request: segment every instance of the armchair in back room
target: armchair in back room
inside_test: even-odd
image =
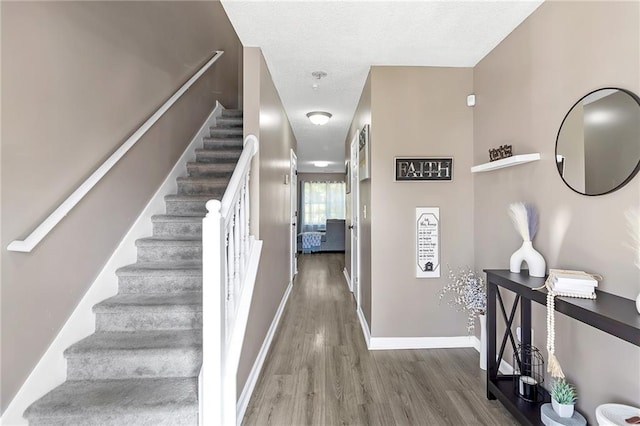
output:
[[[321,251],[345,251],[345,219],[327,219],[326,224],[326,241],[323,241],[321,247]]]

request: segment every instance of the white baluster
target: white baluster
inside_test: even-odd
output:
[[[246,217],[245,202],[245,197],[246,187],[247,186],[243,185],[240,195],[239,202],[240,222],[239,220],[240,236],[240,262],[242,274],[241,272],[241,282],[244,282],[244,278],[245,276],[247,252],[246,247],[246,240],[247,238],[245,224]]]
[[[250,237],[249,239],[250,231],[250,171],[248,171],[245,180],[245,190],[244,197],[245,199],[244,206],[246,214],[245,215],[245,221],[242,223],[245,228],[245,236],[246,234],[245,243],[245,252],[248,253],[250,252]]]
[[[240,205],[237,201],[234,210],[234,220],[236,225],[234,228],[234,233],[235,245],[236,249],[234,255],[235,268],[234,281],[234,287],[237,295],[239,295],[241,290],[241,270],[244,266],[243,264],[241,268],[240,259],[241,246],[240,233],[241,226],[240,217]]]
[[[235,315],[235,294],[233,285],[235,272],[234,255],[235,249],[233,236],[234,218],[232,217],[225,231],[228,240],[227,257],[227,274],[225,286],[227,297],[227,330],[230,335],[232,329]]]

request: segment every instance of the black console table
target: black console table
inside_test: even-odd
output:
[[[498,370],[508,342],[515,351],[517,346],[511,329],[519,303],[520,307],[521,344],[531,344],[531,300],[546,306],[546,290],[532,290],[544,285],[545,278],[530,277],[527,271],[520,273],[513,273],[508,270],[484,270],[487,276],[487,399],[498,399],[522,425],[543,425],[540,416],[540,406],[545,402],[550,402],[549,394],[543,392],[543,402],[535,403],[527,402],[514,393],[513,376],[500,374]],[[640,318],[634,301],[597,290],[597,300],[562,297],[556,297],[555,310],[584,323],[585,323],[640,347]],[[496,321],[498,309],[504,319],[506,326],[499,350],[497,350]],[[515,294],[515,299],[508,315],[500,291],[500,287]]]

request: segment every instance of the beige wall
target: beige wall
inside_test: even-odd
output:
[[[371,129],[371,199],[368,211],[371,223],[372,336],[388,337],[458,336],[467,334],[465,317],[444,303],[440,304],[437,294],[447,281],[447,264],[454,268],[473,264],[473,189],[470,169],[472,157],[473,121],[473,110],[465,105],[466,96],[473,91],[473,74],[471,68],[389,67],[372,67],[371,83],[372,124]],[[439,207],[441,223],[441,278],[415,279],[415,207]],[[445,182],[393,182],[395,156],[442,157],[453,157],[453,180]]]
[[[360,257],[360,301],[362,312],[370,328],[371,326],[371,302],[372,298],[371,277],[371,223],[370,216],[363,217],[362,212],[363,206],[371,204],[371,179],[360,181],[360,223],[359,238],[361,250]],[[345,152],[346,158],[350,159],[350,144],[356,133],[367,124],[371,124],[372,117],[371,110],[371,71],[365,83],[356,111],[345,141]],[[350,277],[354,276],[351,270],[351,233],[345,232],[345,265]],[[351,226],[350,216],[351,208],[351,194],[347,194],[347,210],[346,227]]]
[[[474,110],[474,163],[486,162],[488,148],[507,142],[513,144],[515,153],[541,152],[542,158],[539,162],[477,175],[474,180],[475,206],[475,252],[477,268],[508,268],[509,257],[521,243],[506,214],[509,203],[522,200],[535,203],[540,213],[540,229],[533,243],[546,259],[548,267],[577,269],[597,272],[605,278],[598,289],[632,299],[640,292],[640,272],[633,264],[633,252],[624,245],[631,241],[625,225],[624,211],[640,205],[640,179],[636,178],[618,192],[598,197],[580,196],[566,187],[556,170],[554,158],[555,140],[560,123],[571,106],[584,95],[597,88],[614,86],[640,93],[640,2],[546,2],[474,68],[474,90],[477,96],[477,105]],[[640,393],[640,348],[558,314],[556,333],[556,353],[569,381],[575,382],[579,393],[578,410],[595,424],[595,406],[607,402],[637,404]],[[535,305],[533,315],[536,347],[545,348],[545,307]]]
[[[240,44],[219,2],[1,2],[2,13],[2,219],[2,344],[2,412],[7,406],[124,235],[162,181],[219,98],[226,107],[235,107],[238,96],[237,68]],[[203,77],[50,234],[30,253],[7,252],[5,248],[13,239],[23,239],[183,83],[218,49],[227,51],[218,63]]]
[[[284,176],[290,174],[290,150],[296,151],[297,145],[287,117],[269,71],[259,48],[244,48],[244,105],[245,133],[254,133],[260,138],[259,157],[257,168],[252,168],[252,178],[259,175],[259,191],[252,194],[259,194],[259,237],[264,243],[238,373],[238,396],[241,393],[289,282],[290,254],[290,186],[284,184]]]

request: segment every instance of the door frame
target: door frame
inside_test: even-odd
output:
[[[294,278],[298,271],[297,264],[297,235],[298,213],[298,193],[297,170],[297,157],[292,148],[290,151],[290,172],[289,176],[290,196],[290,282],[293,283]]]
[[[356,300],[357,308],[359,310],[361,305],[360,276],[360,210],[359,177],[359,138],[360,130],[357,130],[350,144],[351,190],[351,227],[350,231],[351,247],[351,289]]]

